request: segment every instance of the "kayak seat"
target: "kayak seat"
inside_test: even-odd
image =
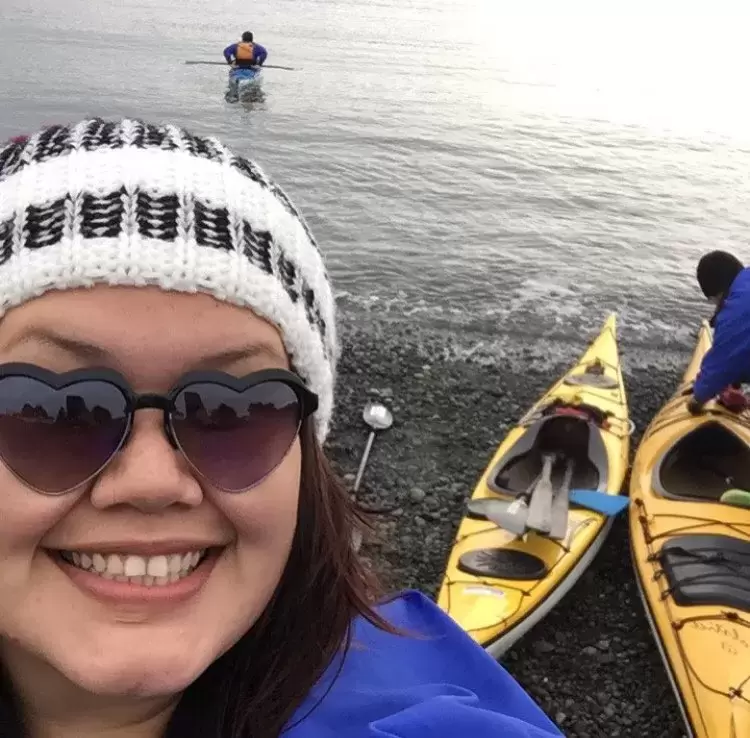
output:
[[[652,487],[659,494],[667,498],[720,501],[722,495],[728,490],[735,488],[750,489],[750,447],[735,434],[719,423],[712,422],[703,424],[677,441],[662,457],[653,468]]]
[[[548,568],[544,561],[530,553],[508,548],[480,548],[462,554],[458,561],[457,568],[464,573],[476,576],[494,579],[527,580],[535,581],[544,577],[548,572]]]
[[[722,535],[708,535],[692,534],[671,538],[662,548],[657,557],[668,580],[670,592],[675,602],[681,606],[703,606],[710,605],[733,608],[750,612],[750,541]]]
[[[570,488],[605,489],[608,477],[608,460],[606,448],[600,430],[594,423],[578,417],[553,415],[541,419],[529,427],[514,446],[499,460],[488,476],[488,486],[495,492],[515,496],[527,490],[541,472],[543,465],[543,454],[556,453],[576,462]],[[552,483],[557,488],[561,485],[564,473],[564,464],[557,464],[552,474]]]

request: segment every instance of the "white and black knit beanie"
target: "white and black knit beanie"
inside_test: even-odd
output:
[[[334,300],[321,253],[303,218],[280,188],[268,179],[257,165],[233,153],[215,138],[197,137],[174,125],[151,125],[138,120],[106,121],[92,118],[70,126],[55,125],[0,148],[0,317],[13,307],[49,291],[86,287],[98,284],[141,286],[150,285],[181,292],[205,292],[224,302],[248,307],[278,327],[294,369],[320,398],[315,419],[318,438],[325,441],[331,419],[337,350]]]

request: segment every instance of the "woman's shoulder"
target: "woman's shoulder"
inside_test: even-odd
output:
[[[408,590],[378,606],[377,610],[389,623],[408,635],[394,635],[377,628],[362,618],[355,620],[351,647],[344,659],[334,662],[290,723],[292,727],[285,735],[291,738],[324,738],[344,735],[348,738],[452,738],[463,734],[478,738],[501,736],[508,738],[549,738],[562,736],[553,724],[514,679],[428,598],[419,592]]]

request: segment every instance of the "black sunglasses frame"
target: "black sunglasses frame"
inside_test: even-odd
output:
[[[127,443],[132,431],[135,412],[142,409],[157,409],[163,412],[163,430],[171,446],[180,453],[194,471],[210,484],[230,493],[244,492],[256,486],[281,464],[289,450],[266,475],[249,486],[241,489],[228,489],[218,486],[198,468],[181,446],[172,424],[172,414],[176,409],[175,403],[180,394],[192,385],[201,384],[211,384],[225,387],[239,393],[268,382],[277,382],[288,386],[295,394],[299,403],[300,414],[296,437],[304,421],[318,409],[319,399],[296,373],[283,369],[267,369],[254,372],[239,378],[220,371],[193,371],[182,375],[178,381],[166,394],[152,393],[136,393],[123,375],[113,369],[96,367],[76,369],[61,374],[33,364],[23,363],[0,364],[0,380],[11,377],[26,377],[40,382],[55,390],[61,390],[78,383],[89,381],[110,384],[118,390],[126,401],[127,423],[119,443],[104,463],[86,478],[74,486],[64,490],[51,492],[38,488],[22,477],[6,462],[7,467],[19,480],[39,493],[51,496],[57,496],[69,493],[92,481],[104,470]]]

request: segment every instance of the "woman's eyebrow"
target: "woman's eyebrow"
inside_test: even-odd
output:
[[[35,328],[28,331],[22,332],[12,339],[5,347],[7,351],[29,344],[36,344],[56,349],[60,349],[79,358],[94,361],[111,358],[109,353],[103,348],[93,343],[61,335],[49,329]]]
[[[6,346],[6,351],[30,343],[35,343],[61,350],[87,361],[102,361],[111,364],[115,359],[112,353],[103,347],[91,342],[62,335],[50,329],[42,328],[36,328],[21,334]],[[218,366],[258,358],[270,360],[276,363],[286,364],[286,357],[278,352],[274,347],[265,342],[261,342],[221,350],[213,354],[204,355],[200,357],[200,365]]]

